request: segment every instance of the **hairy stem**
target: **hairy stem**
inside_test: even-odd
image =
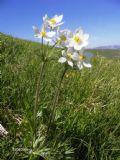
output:
[[[40,100],[40,96],[39,98],[40,92],[40,85],[42,80],[43,74],[45,63],[46,62],[42,62],[40,70],[40,72],[37,83],[35,97],[34,111],[34,137],[36,137],[36,121],[38,109],[38,104]]]
[[[55,110],[58,103],[59,96],[62,82],[64,78],[64,76],[67,70],[67,69],[66,65],[60,77],[60,82],[59,80],[58,86],[56,90],[55,95],[53,99],[53,101],[51,113],[49,121],[47,130],[46,135],[46,141],[48,136],[48,135],[51,125],[52,121],[54,118]]]
[[[42,62],[40,66],[40,73],[39,73],[36,87],[35,99],[33,115],[33,128],[34,126],[33,133],[34,137],[36,140],[36,135],[37,129],[36,124],[37,122],[36,121],[38,109],[38,104],[40,100],[40,95],[39,97],[40,93],[40,85],[42,80],[43,74],[45,63],[45,58],[44,49],[43,40],[43,36],[42,38],[42,43],[41,50],[42,48],[41,52],[42,50],[41,54]]]

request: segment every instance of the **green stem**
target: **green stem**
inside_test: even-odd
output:
[[[40,72],[38,77],[36,89],[35,98],[34,113],[33,118],[33,122],[34,126],[32,127],[34,127],[33,132],[34,141],[36,138],[37,126],[36,128],[37,121],[36,123],[38,108],[38,104],[40,100],[40,96],[39,98],[40,92],[40,87],[43,74],[45,63],[45,53],[44,55],[45,51],[44,53],[43,37],[42,38],[42,54],[41,55],[42,59],[42,63],[40,67]]]
[[[43,74],[44,67],[45,63],[44,58],[45,57],[44,54],[43,37],[42,36],[42,43],[41,50],[42,50],[41,54],[42,52],[41,57],[43,62],[42,63],[40,67],[40,71],[37,82],[36,88],[35,99],[34,109],[33,113],[34,111],[33,116],[33,133],[35,140],[36,138],[36,129],[37,131],[36,126],[36,121],[38,108],[38,104],[40,99],[39,95],[40,93],[40,87],[41,81]]]
[[[37,83],[35,97],[34,111],[34,138],[36,138],[36,121],[38,109],[38,104],[40,100],[40,96],[39,98],[40,92],[40,85],[42,80],[44,67],[45,66],[45,62],[42,62],[40,72]]]
[[[53,101],[53,103],[50,117],[47,130],[46,135],[46,141],[48,136],[48,135],[52,121],[54,118],[55,110],[58,103],[59,96],[60,92],[61,85],[65,74],[67,70],[66,64],[65,67],[60,77],[60,80],[56,91],[55,94]]]
[[[57,42],[50,48],[51,49],[55,48],[55,47],[57,44]]]
[[[43,37],[42,39],[41,54],[42,62],[40,66],[40,72],[38,76],[37,84],[36,84],[35,99],[33,113],[33,137],[32,146],[32,150],[34,150],[33,145],[33,144],[36,139],[37,134],[36,136],[37,133],[37,118],[38,106],[40,99],[40,91],[41,83],[43,78],[44,68],[46,63],[45,58],[45,54],[43,42]],[[29,160],[35,159],[33,154],[31,154],[29,158]]]

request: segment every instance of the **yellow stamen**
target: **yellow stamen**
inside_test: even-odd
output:
[[[84,60],[86,57],[84,55],[80,55],[79,58],[80,60]]]
[[[74,39],[74,40],[76,43],[80,43],[81,42],[81,38],[79,36],[75,36]]]
[[[66,78],[70,77],[74,77],[75,75],[75,73],[73,72],[68,72],[70,73],[66,73],[65,76]]]
[[[68,78],[69,76],[68,72],[67,74],[66,72],[65,77]]]
[[[65,35],[61,35],[60,37],[61,41],[66,41],[67,39]]]
[[[46,32],[43,31],[40,33],[42,37],[46,37]]]
[[[69,59],[73,58],[72,57],[71,53],[67,53],[67,58]]]
[[[48,20],[53,24],[57,23],[56,22],[56,20],[54,19],[50,19],[52,20]]]

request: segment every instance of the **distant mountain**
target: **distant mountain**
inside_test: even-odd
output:
[[[109,46],[103,46],[97,47],[94,49],[111,49],[120,50],[120,45],[107,45]]]

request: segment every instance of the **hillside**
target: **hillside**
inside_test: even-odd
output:
[[[120,45],[107,45],[109,46],[104,46],[96,47],[96,49],[108,49],[111,50],[109,49],[115,50],[113,49],[118,50],[120,50]]]
[[[95,55],[97,55],[105,57],[109,59],[119,59],[120,57],[120,50],[116,49],[90,49],[92,50],[88,50]]]
[[[46,62],[40,88],[39,97],[38,112],[36,120],[37,134],[35,139],[34,137],[34,112],[35,96],[40,69],[42,63],[41,50],[41,46],[39,43],[17,39],[0,33],[1,67],[1,93],[0,122],[8,132],[7,136],[1,136],[0,143],[0,148],[1,152],[0,157],[1,160],[19,160],[23,159],[28,160],[48,160],[68,160],[66,159],[75,160],[120,160],[120,59],[108,59],[97,54],[99,51],[102,55],[102,51],[93,50],[93,53],[97,55],[91,58],[92,68],[90,69],[85,68],[81,71],[68,69],[63,79],[57,104],[54,114],[54,118],[51,122],[51,126],[49,128],[49,118],[52,112],[52,106],[54,97],[64,66],[58,63],[58,58],[61,53],[54,48],[51,53],[50,47],[47,51],[49,53],[50,51],[53,58],[46,60]],[[110,53],[114,54],[112,49]]]

